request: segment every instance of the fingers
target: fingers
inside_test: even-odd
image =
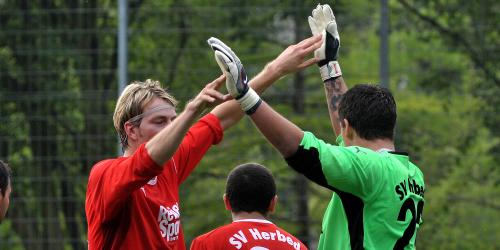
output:
[[[225,83],[226,76],[223,74],[213,81],[207,84],[206,86],[201,92],[202,97],[208,97],[205,99],[211,102],[212,102],[216,100],[224,100],[225,96],[217,90]]]
[[[226,71],[228,71],[228,64],[232,62],[229,57],[225,54],[219,51],[215,51],[214,54],[216,61],[219,66],[223,72]]]
[[[208,44],[212,47],[213,50],[219,50],[224,51],[224,50],[228,51],[231,49],[226,45],[223,42],[217,38],[213,37],[212,37],[207,40]]]
[[[208,83],[206,87],[212,89],[218,89],[223,85],[221,84],[225,83],[225,78],[226,78],[224,74],[223,74],[219,76],[219,77],[212,81],[213,82]]]
[[[223,100],[224,102],[227,101],[235,99],[229,94],[227,94],[225,95],[224,96]]]
[[[214,90],[208,92],[210,92],[209,94],[207,91],[207,94],[203,96],[204,100],[208,105],[209,106],[215,106],[232,99],[231,95],[228,94],[224,95]]]
[[[302,53],[306,54],[306,55],[319,48],[322,46],[323,42],[322,36],[319,36],[319,38],[315,43],[311,44],[307,47],[303,47],[302,49]]]
[[[298,68],[301,70],[310,66],[319,62],[321,60],[317,58],[312,57],[314,58],[311,58],[304,62],[299,65]]]
[[[315,19],[310,16],[308,17],[308,21],[312,34],[315,35],[316,35],[320,33],[320,30],[317,23],[316,23]]]
[[[225,80],[226,78],[224,74],[220,76],[217,79],[213,81],[214,85],[214,89],[217,90],[225,83]]]
[[[320,34],[318,34],[303,40],[296,45],[297,47],[302,48],[306,48],[316,43],[321,40],[322,35]]]
[[[318,5],[312,12],[312,17],[318,21],[322,21],[319,18],[319,14],[321,11],[321,6],[319,3]]]
[[[324,16],[327,21],[335,20],[335,17],[331,8],[328,4],[324,4],[322,9],[323,13]]]
[[[208,88],[204,90],[203,95],[209,97],[211,99],[215,100],[215,99],[219,100],[223,100],[225,95],[219,92],[215,89]]]
[[[212,37],[207,40],[208,43],[211,47],[216,53],[218,52],[223,54],[231,61],[239,62],[239,58],[237,56],[232,50],[232,49],[223,42],[220,40],[214,37]]]
[[[223,74],[213,81],[207,84],[203,90],[197,96],[194,101],[197,105],[198,106],[205,108],[205,107],[214,106],[226,101],[229,100],[227,93],[226,95],[225,95],[221,93],[217,90],[225,81],[225,77]]]

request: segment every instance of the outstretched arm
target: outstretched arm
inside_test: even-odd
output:
[[[342,76],[337,77],[329,79],[324,82],[324,86],[327,104],[329,112],[330,119],[335,135],[336,136],[340,135],[341,129],[340,125],[340,121],[338,111],[338,105],[343,95],[347,90],[347,86],[344,81]]]
[[[334,132],[336,136],[340,135],[340,122],[338,112],[338,104],[342,96],[348,89],[343,79],[338,60],[338,53],[340,45],[340,40],[336,20],[332,10],[328,4],[323,5],[318,5],[312,12],[312,16],[309,16],[308,21],[313,35],[322,34],[323,40],[322,46],[315,51],[315,56],[320,59],[319,64],[321,76],[324,83],[325,92],[330,119]]]
[[[250,81],[249,85],[259,94],[263,92],[276,81],[287,74],[299,71],[319,61],[313,57],[309,59],[306,57],[321,45],[321,36],[313,36],[302,41],[295,45],[291,45],[286,49],[276,58],[265,66],[265,68],[255,77]],[[216,59],[219,65],[226,76],[226,85],[242,85],[246,80],[246,74],[242,65],[239,59],[229,47],[216,38],[211,38],[208,42],[216,54]],[[239,103],[235,100],[226,102],[214,108],[211,112],[219,118],[222,128],[226,129],[233,125],[241,119],[244,114],[241,110]]]
[[[172,157],[188,130],[199,117],[202,112],[206,109],[212,107],[225,101],[229,98],[229,96],[225,96],[216,90],[223,84],[225,77],[221,76],[212,82],[206,85],[204,89],[191,101],[186,106],[183,112],[168,126],[167,126],[149,141],[146,144],[146,148],[150,156],[159,166],[163,166],[166,161]]]
[[[215,48],[216,61],[219,65],[226,76],[226,86],[229,92],[245,113],[249,115],[257,127],[267,139],[284,157],[288,157],[296,152],[304,134],[302,130],[279,114],[268,105],[260,99],[259,95],[253,89],[249,87],[246,81],[231,81],[231,79],[245,79],[239,75],[243,66],[236,64],[233,58],[237,58],[231,50],[230,53]],[[279,76],[302,69],[318,61],[314,58],[304,61],[305,57],[321,45],[321,37],[317,36],[305,40],[295,45],[288,47],[285,51],[266,67],[264,73],[253,80],[254,87],[262,84],[271,84],[274,79],[266,77],[266,70],[270,70],[270,74],[278,72]],[[270,79],[267,83],[264,79]]]
[[[304,135],[304,132],[297,126],[278,113],[266,103],[264,101],[252,115],[249,115],[256,126],[264,136],[281,154],[285,158],[286,158],[294,154],[297,150]]]

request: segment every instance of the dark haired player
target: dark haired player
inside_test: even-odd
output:
[[[331,121],[337,136],[338,146],[331,145],[317,138],[310,132],[305,132],[276,112],[246,85],[228,87],[229,92],[240,102],[254,103],[247,113],[261,132],[268,140],[283,156],[291,167],[314,182],[333,191],[331,201],[324,215],[318,249],[415,249],[416,232],[422,220],[425,187],[423,175],[419,168],[410,161],[407,154],[396,152],[393,141],[396,118],[396,105],[392,95],[387,89],[370,85],[358,85],[347,91],[342,79],[337,57],[340,41],[333,12],[328,5],[318,5],[309,20],[313,34],[322,34],[323,44],[315,53],[323,80],[325,84]],[[232,74],[231,65],[221,68],[227,76]],[[228,61],[222,57],[216,60],[223,63]]]
[[[268,169],[258,164],[252,163],[248,163],[236,167],[229,174],[227,180],[225,193],[223,197],[226,209],[231,211],[233,222],[227,225],[222,226],[196,238],[191,245],[191,250],[218,249],[264,250],[269,249],[280,249],[284,250],[291,249],[307,249],[302,242],[284,230],[278,227],[267,219],[269,213],[273,212],[277,203],[276,188],[273,176]]]

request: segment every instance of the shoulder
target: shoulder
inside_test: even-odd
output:
[[[215,245],[217,245],[217,241],[221,240],[225,237],[222,237],[228,233],[226,229],[228,228],[228,225],[225,225],[212,230],[195,238],[192,243],[191,249],[197,249],[201,247],[207,247]]]
[[[199,236],[198,238],[204,239],[217,238],[226,234],[230,232],[233,228],[233,224],[232,223],[230,224],[224,225],[214,229],[206,233]]]
[[[93,175],[97,174],[105,170],[108,166],[112,165],[115,161],[119,160],[119,158],[116,158],[112,159],[107,159],[100,161],[93,165],[92,169],[90,174]]]
[[[415,172],[418,177],[422,179],[423,182],[424,178],[424,175],[420,168],[415,164],[412,162],[409,163],[411,167],[415,169]]]
[[[119,158],[107,159],[100,161],[93,165],[92,169],[90,171],[89,177],[89,181],[96,179],[94,180],[101,179],[108,172],[106,171],[112,168],[112,166],[113,166],[126,159],[128,159],[125,157],[117,157]]]

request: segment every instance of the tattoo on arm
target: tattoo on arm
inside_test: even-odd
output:
[[[330,102],[330,107],[332,111],[337,111],[338,106],[338,102],[339,102],[342,96],[341,94],[337,95],[335,93],[332,97],[331,95]]]
[[[338,108],[338,104],[345,91],[342,87],[343,83],[343,79],[340,77],[336,78],[325,81],[325,86],[327,93],[327,97],[330,103],[330,108],[332,112],[336,112]]]

